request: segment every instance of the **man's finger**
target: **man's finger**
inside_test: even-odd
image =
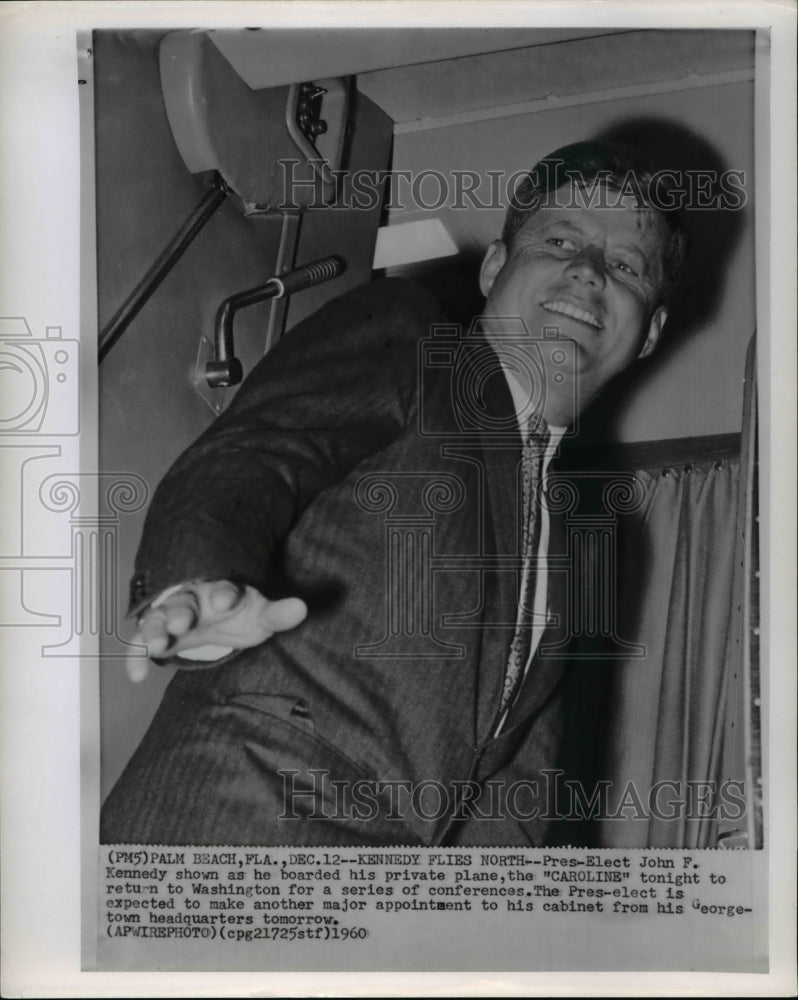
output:
[[[245,588],[228,581],[222,581],[212,584],[208,597],[208,601],[211,609],[214,613],[223,614],[235,608],[241,601],[245,593]]]
[[[154,606],[142,615],[139,621],[139,632],[143,641],[148,647],[149,656],[161,657],[171,646],[189,633],[198,625],[200,617],[199,603],[195,594],[186,591],[171,596],[162,603]]]
[[[149,656],[160,656],[165,652],[172,640],[167,624],[167,619],[163,612],[159,611],[146,614],[140,621],[137,640],[147,647]]]
[[[180,638],[192,630],[199,622],[200,617],[196,608],[189,604],[179,604],[172,606],[165,606],[166,622],[166,631],[175,638]]]
[[[131,649],[126,658],[125,663],[125,667],[128,678],[135,683],[140,683],[145,679],[149,671],[149,665],[148,660],[142,649],[137,650]],[[132,640],[134,644],[144,644],[142,636],[137,633]]]

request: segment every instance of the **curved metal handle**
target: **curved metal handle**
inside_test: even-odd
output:
[[[340,275],[346,268],[346,261],[338,256],[334,255],[300,267],[282,276],[270,279],[280,287],[277,297],[281,297],[324,282]]]
[[[215,327],[215,347],[214,358],[206,364],[206,381],[211,388],[223,388],[239,384],[243,379],[243,368],[239,360],[235,357],[233,337],[233,319],[238,309],[272,298],[281,298],[336,277],[346,270],[346,261],[335,255],[302,266],[282,276],[269,279],[265,284],[233,295],[223,301],[217,313]]]
[[[223,388],[238,384],[243,380],[243,367],[238,359],[234,357],[226,360],[213,360],[206,363],[206,381],[211,388]]]

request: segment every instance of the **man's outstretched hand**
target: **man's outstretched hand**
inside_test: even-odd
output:
[[[253,587],[235,585],[228,581],[213,581],[187,584],[149,607],[139,618],[137,633],[133,641],[147,647],[149,658],[172,657],[205,647],[218,647],[217,657],[232,649],[243,649],[260,644],[276,633],[294,628],[305,619],[308,609],[302,600],[291,597],[271,602]],[[126,668],[132,680],[141,681],[147,674],[147,660],[141,657],[130,657]]]

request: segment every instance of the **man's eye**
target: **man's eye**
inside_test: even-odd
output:
[[[557,237],[549,237],[546,241],[548,244],[558,248],[569,250],[575,250],[576,248],[573,241],[565,238]]]
[[[636,267],[635,267],[626,261],[622,260],[617,260],[613,263],[616,269],[635,277],[639,276]]]

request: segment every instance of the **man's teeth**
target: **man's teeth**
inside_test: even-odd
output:
[[[602,329],[602,325],[596,315],[586,310],[575,306],[570,303],[563,301],[557,300],[544,302],[542,307],[549,311],[566,315],[588,324],[598,329]]]

